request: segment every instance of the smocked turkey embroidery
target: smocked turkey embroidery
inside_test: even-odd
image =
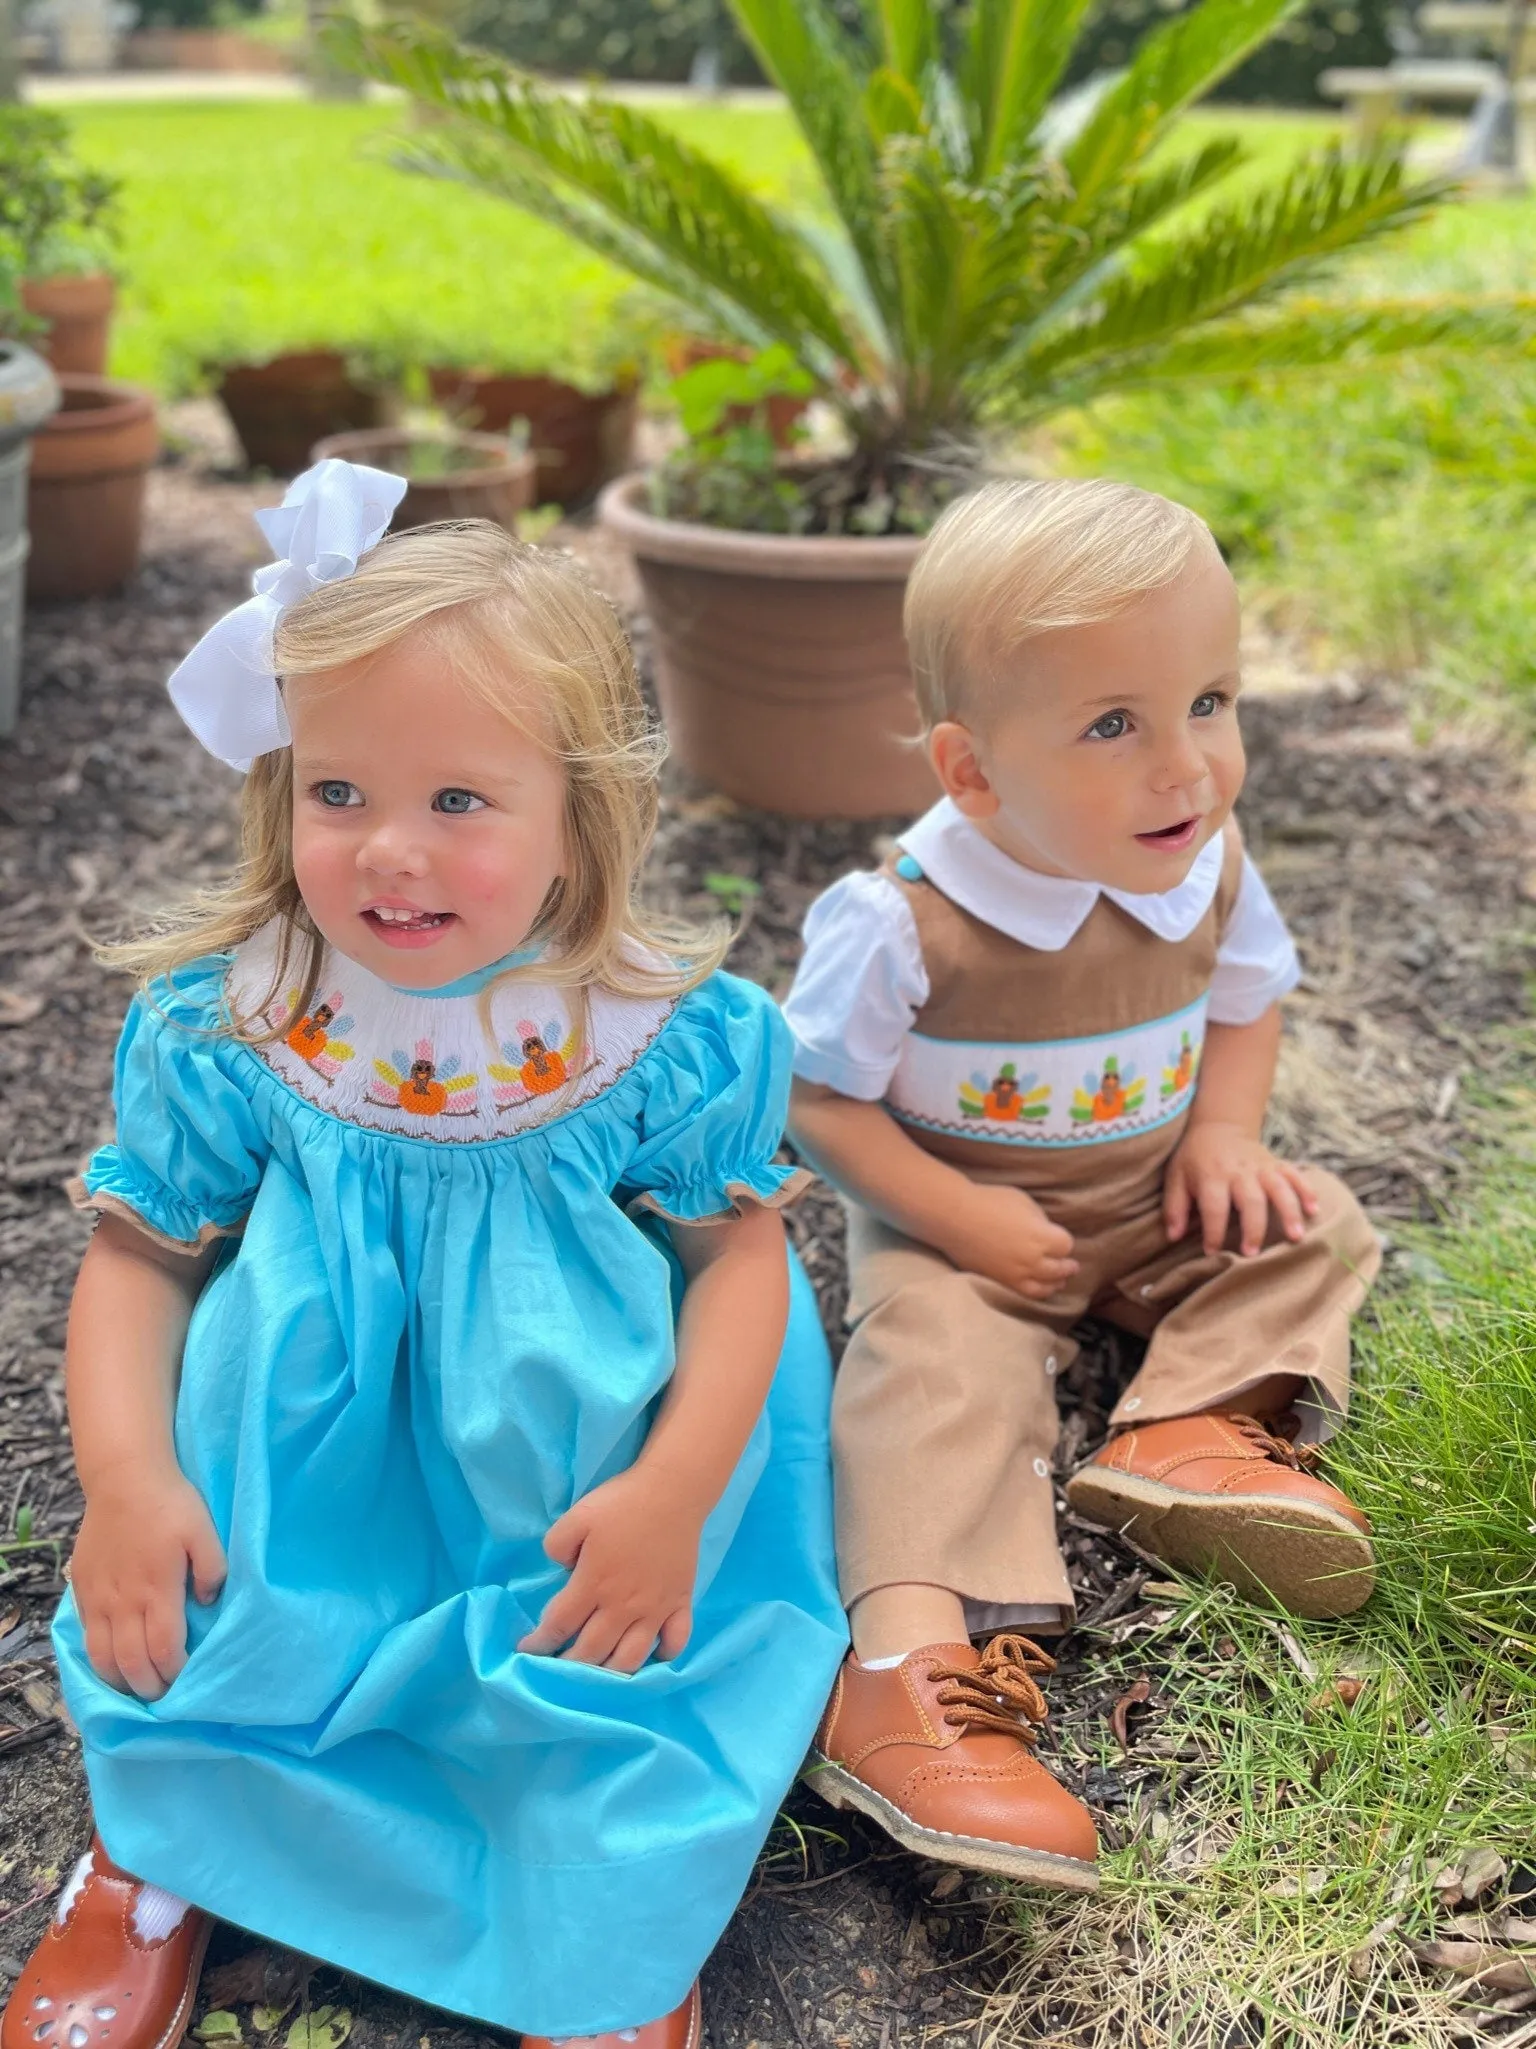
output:
[[[1182,1033],[1179,1049],[1170,1053],[1168,1063],[1163,1068],[1160,1096],[1161,1100],[1166,1101],[1190,1088],[1196,1076],[1202,1047],[1193,1045],[1188,1031]]]
[[[561,1040],[562,1022],[554,1019],[541,1028],[527,1018],[516,1023],[516,1039],[502,1043],[503,1062],[490,1063],[486,1070],[493,1083],[493,1099],[497,1110],[511,1109],[536,1097],[553,1093],[596,1063],[584,1057],[580,1027],[573,1027]]]
[[[376,1058],[366,1094],[371,1102],[424,1117],[475,1115],[477,1075],[461,1071],[461,1062],[455,1055],[438,1064],[430,1038],[416,1040],[413,1058],[398,1050],[389,1061]]]
[[[1122,1069],[1116,1055],[1107,1055],[1101,1073],[1086,1072],[1082,1086],[1075,1090],[1069,1115],[1074,1123],[1106,1124],[1133,1115],[1143,1107],[1146,1085],[1132,1062]]]
[[[989,1082],[983,1070],[973,1070],[969,1081],[959,1085],[959,1107],[963,1117],[1006,1122],[1036,1121],[1048,1115],[1052,1090],[1048,1084],[1040,1084],[1034,1071],[1019,1077],[1015,1062],[1008,1061],[1001,1064],[995,1077]]]
[[[340,1014],[344,1000],[341,991],[332,991],[308,1013],[300,1014],[300,990],[288,990],[285,1003],[270,1005],[265,1019],[273,1029],[283,1033],[284,1044],[327,1082],[335,1080],[343,1064],[355,1058],[355,1048],[341,1036],[355,1027],[351,1016]]]

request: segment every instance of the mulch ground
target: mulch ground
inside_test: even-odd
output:
[[[46,1631],[79,1507],[64,1426],[61,1371],[68,1296],[86,1234],[59,1185],[108,1130],[111,1059],[127,990],[90,960],[90,939],[119,930],[138,910],[226,867],[234,852],[235,782],[201,756],[164,699],[164,677],[204,624],[241,596],[262,552],[248,513],[279,491],[227,477],[195,454],[153,476],[146,561],[121,599],[38,612],[28,621],[23,720],[0,763],[0,1995],[41,1932],[57,1885],[89,1834],[78,1748],[58,1701]],[[1275,1117],[1278,1139],[1348,1179],[1387,1233],[1434,1215],[1466,1158],[1468,1093],[1496,1081],[1523,1010],[1522,891],[1532,854],[1512,750],[1451,739],[1418,742],[1390,692],[1338,682],[1254,698],[1244,710],[1252,770],[1242,809],[1248,839],[1300,941],[1307,974],[1293,1011]],[[936,2033],[972,2033],[994,1968],[995,1886],[913,1860],[798,1790],[705,1977],[716,2049],[893,2049]],[[882,830],[750,814],[673,777],[653,863],[658,889],[700,909],[713,903],[704,878],[733,876],[754,887],[733,966],[780,993],[789,983],[805,906],[832,877],[877,858]],[[1113,1691],[1094,1679],[1094,1631],[1121,1637],[1146,1610],[1145,1570],[1129,1553],[1064,1519],[1085,1630],[1056,1684],[1059,1771],[1092,1804],[1111,1843],[1131,1793],[1106,1725]],[[235,2008],[252,2041],[251,2004],[344,2003],[362,2049],[465,2048],[486,2033],[225,1930],[211,1954],[200,2010]],[[1134,1364],[1128,1339],[1095,1332],[1063,1389],[1062,1472],[1100,1439],[1117,1382]],[[834,1200],[816,1190],[791,1219],[836,1343],[842,1303],[841,1226]],[[574,536],[601,572],[612,569],[590,537]]]

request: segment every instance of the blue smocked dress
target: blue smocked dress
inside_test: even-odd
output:
[[[116,1062],[117,1141],[94,1155],[86,1198],[179,1245],[222,1240],[187,1339],[176,1417],[176,1450],[228,1549],[228,1583],[212,1608],[188,1604],[190,1658],[162,1700],[145,1702],[111,1689],[90,1669],[69,1597],[54,1629],[66,1699],[81,1732],[99,1828],[116,1861],[224,1918],[429,2002],[520,2030],[567,2036],[638,2024],[675,2007],[721,1932],[812,1734],[846,1641],[832,1563],[828,1445],[829,1363],[808,1282],[794,1263],[789,1331],[766,1411],[703,1537],[692,1638],[680,1656],[628,1676],[515,1649],[566,1576],[541,1550],[548,1528],[574,1500],[633,1461],[672,1369],[679,1274],[661,1220],[718,1217],[741,1196],[782,1200],[793,1175],[774,1163],[788,1085],[787,1032],[761,990],[722,973],[675,1002],[594,996],[583,1027],[566,991],[482,976],[440,992],[404,994],[333,955],[302,1018],[274,986],[272,929],[133,1005]],[[217,1029],[228,1004],[267,1006],[282,1035],[258,1047]]]

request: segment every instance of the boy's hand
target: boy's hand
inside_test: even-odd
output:
[[[982,1274],[1031,1299],[1047,1298],[1057,1292],[1080,1267],[1072,1255],[1073,1241],[1066,1229],[1052,1223],[1037,1203],[1023,1191],[1014,1187],[967,1184],[947,1221],[940,1249],[963,1270]]]
[[[207,1603],[216,1598],[226,1574],[225,1556],[202,1497],[179,1470],[157,1476],[137,1468],[116,1470],[92,1485],[70,1567],[70,1577],[92,1667],[109,1684],[147,1700],[159,1699],[186,1662],[186,1597],[189,1574],[197,1601]]]
[[[1217,1122],[1191,1124],[1168,1167],[1164,1190],[1164,1219],[1170,1243],[1183,1237],[1198,1212],[1206,1254],[1219,1252],[1227,1237],[1229,1218],[1235,1209],[1240,1229],[1240,1248],[1243,1256],[1254,1256],[1262,1249],[1268,1229],[1271,1206],[1286,1237],[1295,1243],[1305,1234],[1305,1219],[1318,1213],[1318,1201],[1300,1168],[1276,1159],[1262,1143],[1241,1126]]]
[[[683,1499],[676,1482],[646,1468],[643,1460],[585,1495],[553,1525],[543,1545],[550,1558],[571,1569],[571,1580],[549,1601],[536,1628],[518,1643],[520,1651],[561,1656],[631,1674],[639,1670],[658,1646],[663,1660],[677,1656],[688,1642],[703,1514]]]

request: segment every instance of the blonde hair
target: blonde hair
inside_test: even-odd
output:
[[[545,954],[535,966],[507,970],[504,976],[647,997],[681,994],[707,977],[722,961],[732,936],[722,923],[700,928],[651,913],[639,902],[638,878],[655,829],[664,741],[647,716],[627,638],[613,607],[571,557],[517,541],[488,521],[429,525],[385,538],[348,578],[323,585],[285,611],[276,630],[275,661],[284,679],[330,671],[420,634],[447,650],[464,687],[519,726],[531,695],[565,777],[565,874],[552,888],[527,939]],[[301,899],[292,863],[291,750],[283,747],[255,760],[242,793],[242,856],[234,874],[162,918],[146,936],[101,950],[103,961],[136,973],[142,987],[210,954],[231,951],[275,918],[282,922],[272,990],[254,1009],[259,1016],[294,979],[293,955],[299,949],[297,1016],[307,1010],[318,986],[324,942]],[[255,1015],[231,1020],[237,1034],[257,1040],[281,1035],[257,1030]]]
[[[1005,664],[1027,640],[1051,631],[1104,621],[1177,577],[1198,547],[1216,548],[1208,526],[1192,510],[1157,494],[1108,480],[1000,480],[983,485],[952,503],[937,521],[918,554],[906,591],[904,623],[922,717],[927,728],[973,709],[978,694],[998,685]]]

